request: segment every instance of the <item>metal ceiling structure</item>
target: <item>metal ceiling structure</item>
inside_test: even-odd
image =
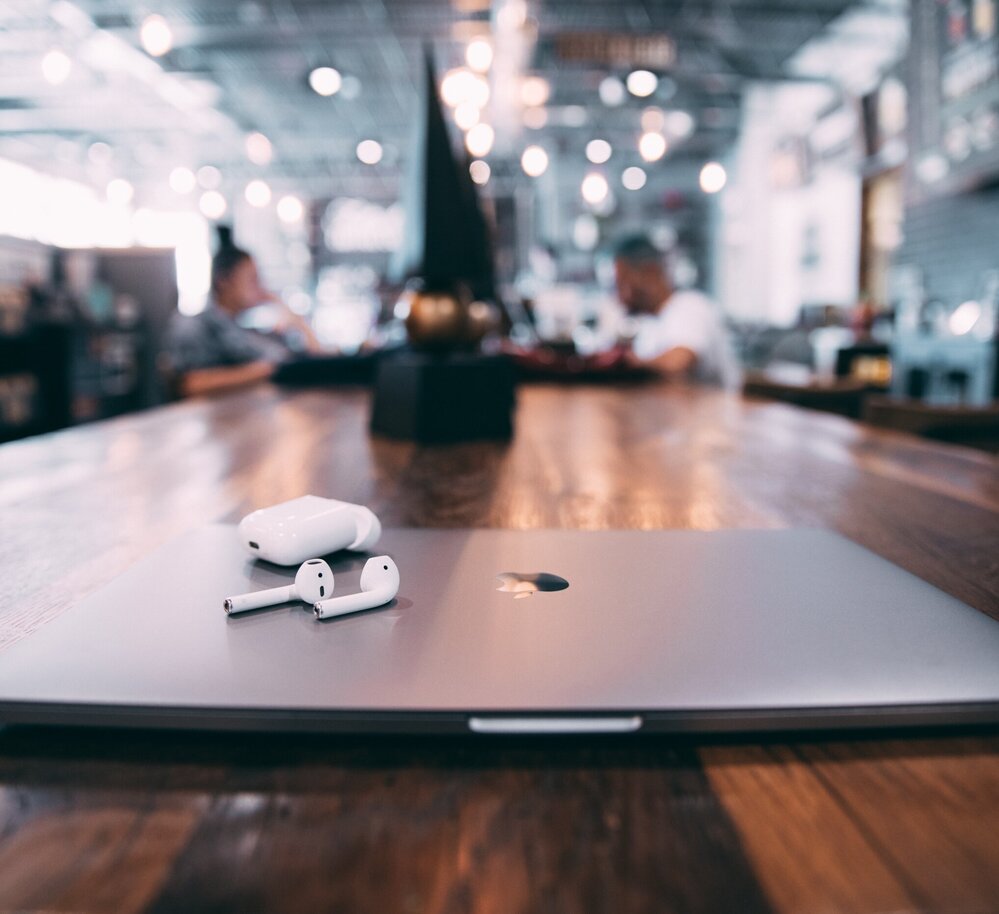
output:
[[[0,156],[96,183],[120,175],[141,186],[176,165],[216,165],[233,184],[262,174],[310,196],[327,196],[347,187],[353,195],[386,199],[394,197],[416,106],[414,85],[422,47],[431,43],[441,69],[459,64],[469,38],[494,34],[498,3],[481,0],[161,0],[139,4],[116,0],[5,0],[0,9]],[[740,98],[747,81],[810,78],[790,71],[788,61],[847,9],[860,5],[894,13],[900,4],[884,0],[654,0],[530,0],[522,28],[530,43],[525,69],[550,81],[549,123],[516,139],[516,143],[539,142],[581,150],[594,135],[634,147],[642,109],[651,103],[692,113],[698,129],[675,153],[701,160],[724,151],[738,130]],[[560,39],[570,34],[601,38],[663,36],[674,43],[677,56],[656,96],[609,107],[600,102],[598,85],[610,73],[625,75],[624,61],[568,59],[560,51]],[[156,60],[140,49],[139,24],[152,11],[167,19],[173,34],[173,49]],[[73,60],[73,70],[63,85],[51,86],[41,78],[39,60],[52,47],[62,48]],[[335,66],[350,85],[333,97],[320,97],[308,86],[308,71],[320,65]],[[259,130],[273,143],[274,159],[264,167],[250,163],[244,149],[245,135]],[[359,163],[354,150],[363,137],[382,142],[387,154],[376,167]],[[109,144],[111,156],[94,163],[87,150],[96,140]],[[559,112],[583,108],[585,117],[566,120]]]

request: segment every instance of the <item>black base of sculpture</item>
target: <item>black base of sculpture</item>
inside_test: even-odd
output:
[[[409,352],[381,359],[376,374],[370,430],[384,436],[430,444],[488,439],[505,440],[512,436],[515,399],[515,369],[508,357],[471,354],[439,355]]]

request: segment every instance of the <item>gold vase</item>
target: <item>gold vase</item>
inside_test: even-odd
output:
[[[444,292],[416,291],[409,301],[409,312],[405,319],[409,340],[415,347],[427,349],[444,349],[455,348],[465,343],[468,326],[468,308],[455,294]]]

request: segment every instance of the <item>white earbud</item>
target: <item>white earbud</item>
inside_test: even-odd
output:
[[[360,579],[361,592],[315,602],[314,609],[317,620],[374,608],[390,602],[397,596],[400,584],[399,570],[394,562],[389,556],[384,555],[371,558],[364,565]]]
[[[224,601],[224,609],[227,614],[235,614],[259,608],[297,600],[309,603],[314,603],[333,593],[334,577],[328,564],[323,559],[311,559],[302,564],[295,576],[295,582],[291,586],[275,588],[231,597]]]

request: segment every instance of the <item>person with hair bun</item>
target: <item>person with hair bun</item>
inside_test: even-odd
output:
[[[212,261],[211,278],[211,296],[205,309],[197,315],[176,315],[169,329],[167,354],[168,366],[178,395],[195,396],[252,384],[269,378],[278,364],[297,353],[319,351],[321,347],[307,323],[288,309],[270,292],[262,286],[253,256],[235,244],[229,226],[217,227],[218,247]],[[237,319],[244,311],[264,303],[273,303],[278,310],[278,320],[272,331],[266,333],[242,326]]]

